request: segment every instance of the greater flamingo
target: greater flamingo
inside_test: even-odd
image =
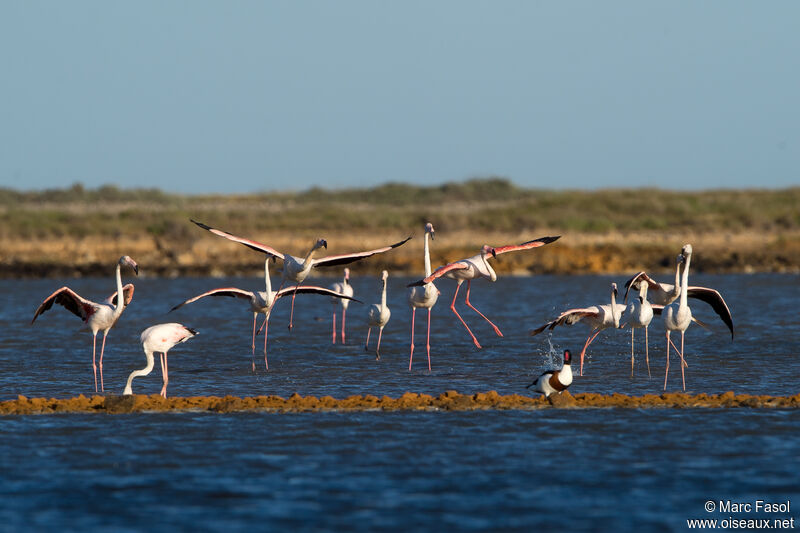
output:
[[[135,377],[148,375],[154,367],[154,352],[160,353],[163,385],[160,394],[165,399],[168,381],[168,367],[167,352],[177,344],[185,342],[198,334],[196,330],[184,326],[178,323],[167,323],[152,326],[143,331],[141,335],[141,340],[146,357],[147,363],[146,367],[140,370],[135,370],[129,375],[123,395],[132,395],[132,382]]]
[[[99,331],[103,330],[103,337],[99,362],[101,389],[104,393],[103,366],[104,348],[107,334],[119,319],[125,307],[132,299],[134,291],[134,284],[126,284],[123,288],[121,278],[121,267],[125,265],[130,266],[138,276],[138,265],[133,259],[126,255],[118,260],[116,268],[116,292],[101,303],[93,302],[82,297],[68,287],[62,287],[46,298],[37,309],[31,323],[35,322],[38,316],[49,310],[55,302],[79,317],[87,324],[93,335],[93,348],[92,365],[94,374],[95,392],[97,392],[96,337]]]
[[[684,368],[685,364],[684,349],[684,340],[685,332],[693,320],[692,313],[687,300],[688,290],[681,290],[679,304],[676,310],[672,305],[665,307],[663,315],[667,343],[665,379],[664,384],[664,391],[666,389],[669,366],[670,344],[680,356],[681,364],[681,372],[683,389],[685,392],[685,377]],[[688,274],[691,260],[692,248],[691,244],[687,244],[683,247],[681,255],[678,256],[678,264],[683,264],[683,271],[681,279],[681,288],[688,287]],[[681,347],[680,352],[670,338],[671,331],[680,331],[681,335]]]
[[[253,314],[252,354],[254,355],[257,316],[260,312],[266,315],[261,328],[266,328],[264,334],[264,350],[265,366],[268,371],[267,348],[268,324],[271,309],[276,300],[290,293],[314,293],[349,300],[354,298],[318,286],[288,287],[276,292],[272,291],[269,273],[269,261],[274,258],[267,256],[264,267],[265,273],[265,291],[249,291],[233,287],[226,287],[213,289],[189,299],[173,307],[170,312],[174,311],[187,304],[192,303],[207,296],[225,296],[248,300]],[[252,370],[255,371],[254,358],[252,362]]]
[[[408,296],[408,300],[412,310],[411,341],[410,350],[409,371],[411,371],[413,358],[414,346],[414,337],[415,313],[417,308],[422,308],[427,309],[428,316],[426,345],[429,371],[431,370],[430,353],[430,331],[431,311],[438,299],[439,291],[432,281],[421,287],[412,287]],[[428,277],[432,275],[429,245],[429,237],[433,241],[435,231],[431,223],[427,223],[425,227],[424,246],[424,260],[425,276]]]
[[[611,300],[609,305],[598,305],[585,308],[570,309],[560,314],[557,318],[530,332],[530,336],[534,336],[549,328],[551,330],[558,325],[571,325],[582,321],[591,327],[591,332],[580,354],[580,375],[583,376],[583,363],[586,350],[601,331],[610,328],[618,328],[621,316],[625,309],[625,304],[616,303],[617,289],[616,283],[611,283]]]
[[[368,310],[368,332],[365,344],[365,350],[368,350],[370,334],[373,327],[379,327],[379,332],[376,350],[376,360],[380,360],[380,346],[383,329],[390,319],[391,313],[386,301],[387,297],[387,286],[388,272],[383,269],[381,278],[382,282],[382,291],[380,304],[372,304]]]
[[[485,277],[494,282],[497,278],[497,274],[488,262],[489,256],[496,257],[501,254],[513,251],[525,250],[539,247],[556,241],[560,236],[546,237],[533,240],[517,245],[511,245],[495,248],[484,245],[479,253],[474,256],[442,266],[423,279],[408,285],[409,287],[425,285],[443,276],[456,280],[457,286],[450,308],[467,330],[475,346],[480,349],[481,345],[464,320],[455,308],[455,301],[461,285],[463,281],[467,281],[467,290],[465,300],[466,305],[476,312],[490,324],[498,336],[504,336],[498,327],[472,305],[469,300],[471,283],[473,279]]]
[[[653,318],[653,308],[647,299],[648,283],[639,283],[639,294],[627,307],[625,312],[626,320],[620,327],[630,326],[631,330],[631,377],[633,377],[634,369],[634,330],[644,328],[645,336],[646,359],[648,372],[648,377],[651,377],[649,362],[649,349],[648,328]]]
[[[327,267],[348,264],[398,247],[408,241],[411,237],[391,245],[367,251],[335,255],[316,259],[312,257],[320,247],[327,248],[327,242],[323,239],[318,239],[306,256],[302,258],[284,254],[269,246],[256,241],[236,236],[227,232],[213,228],[197,221],[191,220],[198,226],[216,235],[244,245],[256,251],[282,259],[284,263],[282,273],[282,279],[279,290],[287,280],[291,281],[297,284],[292,295],[292,303],[290,315],[289,331],[292,327],[294,302],[297,288],[306,279],[313,267]]]
[[[349,305],[349,299],[338,297],[331,297],[331,302],[334,306],[332,324],[332,343],[336,344],[336,306],[341,305],[342,309],[341,338],[341,343],[346,344],[345,329],[346,312]],[[349,282],[350,271],[349,268],[344,268],[344,277],[341,282],[337,282],[331,285],[331,290],[337,293],[348,297],[352,297],[354,293],[353,287]]]
[[[543,394],[547,398],[553,393],[558,392],[559,394],[570,386],[573,380],[573,376],[571,366],[571,354],[570,350],[564,350],[562,368],[558,370],[550,370],[543,373],[532,383],[525,388],[534,387],[534,391]]]

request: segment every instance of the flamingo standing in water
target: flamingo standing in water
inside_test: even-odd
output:
[[[346,312],[349,305],[349,299],[338,297],[331,297],[331,302],[334,306],[332,324],[332,343],[336,344],[336,306],[341,305],[342,309],[341,340],[342,345],[346,343],[345,332],[345,326]],[[344,268],[344,277],[341,282],[337,282],[331,285],[331,290],[347,297],[352,297],[354,293],[353,287],[349,284],[350,268]]]
[[[663,318],[666,331],[667,349],[667,353],[664,388],[666,390],[669,365],[670,346],[672,346],[680,357],[681,363],[681,372],[683,389],[685,392],[685,377],[684,368],[685,364],[684,349],[684,340],[685,332],[693,320],[692,312],[688,304],[688,291],[684,289],[688,286],[688,275],[691,259],[692,247],[689,243],[683,246],[682,252],[678,257],[678,263],[683,265],[683,271],[681,279],[681,288],[679,304],[676,310],[672,305],[664,307]],[[680,351],[670,339],[671,331],[680,331],[681,335],[681,346]]]
[[[380,354],[379,352],[383,329],[390,319],[391,313],[386,303],[387,295],[387,286],[388,272],[383,269],[381,278],[382,282],[382,292],[380,304],[372,304],[368,310],[368,332],[365,344],[365,350],[368,350],[368,344],[372,327],[378,327],[379,331],[376,349],[376,360],[380,360]]]
[[[283,278],[280,285],[279,291],[287,280],[297,283],[292,294],[292,303],[290,315],[289,331],[292,328],[294,301],[299,286],[308,276],[312,268],[317,267],[335,266],[347,264],[396,248],[408,241],[411,237],[391,245],[384,247],[367,251],[329,256],[317,259],[313,257],[317,250],[323,247],[327,249],[327,242],[323,239],[318,239],[306,256],[302,258],[284,254],[269,246],[256,241],[236,236],[227,232],[213,228],[197,221],[191,220],[198,226],[216,235],[244,245],[256,251],[282,259],[284,263],[282,272]]]
[[[481,345],[464,320],[455,308],[455,303],[458,292],[463,281],[467,281],[467,288],[465,304],[476,312],[490,324],[498,336],[504,336],[498,327],[472,305],[469,300],[471,283],[473,279],[484,277],[488,278],[493,282],[497,280],[497,275],[488,261],[490,255],[495,258],[502,253],[536,248],[556,241],[560,236],[554,237],[545,237],[533,240],[517,245],[511,245],[495,248],[484,245],[479,253],[474,256],[439,267],[436,271],[422,279],[407,286],[412,287],[425,285],[443,276],[456,280],[457,286],[450,308],[467,330],[475,346],[480,349]]]
[[[411,341],[410,350],[409,371],[411,371],[414,348],[414,337],[415,313],[417,308],[422,308],[427,309],[428,314],[427,329],[427,336],[426,345],[429,371],[431,370],[430,355],[430,329],[431,311],[438,299],[439,291],[432,282],[430,282],[421,287],[412,287],[408,296],[408,300],[412,310]],[[432,273],[429,245],[429,236],[432,241],[434,237],[434,229],[431,223],[427,223],[425,227],[424,246],[424,260],[425,276],[429,277]]]
[[[96,338],[98,332],[102,330],[103,334],[99,364],[100,368],[100,390],[104,392],[103,365],[104,346],[108,332],[116,323],[120,317],[125,307],[132,299],[134,291],[134,284],[126,284],[123,288],[121,278],[121,267],[125,265],[130,266],[138,276],[138,265],[133,259],[126,255],[119,259],[116,268],[116,292],[101,303],[93,302],[82,297],[65,285],[46,298],[37,309],[31,323],[35,322],[37,317],[52,307],[54,303],[61,305],[66,309],[79,317],[87,324],[93,335],[93,352],[92,365],[94,374],[95,392],[97,391]]]
[[[639,294],[627,307],[625,314],[627,318],[625,322],[620,327],[629,326],[631,329],[631,377],[633,377],[634,369],[634,330],[644,328],[645,334],[646,359],[649,377],[651,376],[649,364],[649,351],[648,328],[653,318],[654,313],[653,308],[647,299],[648,284],[642,282],[639,286]]]
[[[620,319],[626,308],[624,304],[616,303],[617,289],[616,283],[611,283],[611,300],[609,305],[598,305],[585,308],[570,309],[560,314],[557,318],[530,332],[530,336],[534,336],[549,328],[551,330],[558,325],[571,325],[577,322],[582,321],[589,325],[592,329],[580,355],[580,375],[583,376],[583,363],[585,353],[588,347],[601,331],[610,328],[619,328]]]
[[[147,362],[146,368],[134,371],[129,375],[123,395],[132,395],[132,382],[135,377],[148,375],[154,367],[154,352],[160,353],[163,385],[160,395],[165,398],[168,381],[168,367],[167,352],[177,344],[185,342],[198,334],[196,330],[189,328],[177,323],[168,323],[152,326],[142,332],[141,339]]]
[[[249,291],[233,287],[226,287],[213,289],[189,299],[173,307],[170,312],[174,311],[187,304],[192,303],[207,296],[222,296],[238,298],[248,300],[253,316],[252,352],[254,356],[256,328],[256,320],[259,313],[265,314],[265,318],[261,328],[265,328],[264,337],[264,350],[265,366],[268,371],[267,349],[268,323],[272,307],[278,299],[290,293],[311,293],[331,296],[337,298],[348,300],[353,298],[322,287],[313,286],[293,287],[287,287],[276,292],[272,292],[269,270],[269,261],[275,257],[267,256],[264,263],[265,291]],[[252,370],[255,371],[255,363],[252,359]]]

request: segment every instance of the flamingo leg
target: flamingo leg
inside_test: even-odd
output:
[[[101,347],[101,352],[99,362],[99,366],[101,385],[101,392],[104,392],[103,364],[103,360],[105,341],[106,341],[107,331],[104,331]]]
[[[371,327],[368,328],[368,333],[366,338],[365,347],[365,351],[368,351],[368,347],[371,330]]]
[[[343,308],[342,312],[342,316],[341,337],[341,344],[345,344],[345,326],[346,308]]]
[[[411,336],[410,352],[409,367],[409,371],[411,371],[412,367],[413,356],[414,348],[414,337],[415,317],[416,307],[412,307],[412,313]]]
[[[674,349],[677,354],[680,354],[680,352],[677,346],[674,342],[670,341],[670,343]],[[688,363],[685,362],[685,360],[681,362],[683,367],[688,368]]]
[[[96,356],[96,332],[94,333],[93,342],[93,361],[92,363],[94,375],[95,389],[96,394],[98,392],[97,381],[97,370],[95,358]]]
[[[252,348],[251,359],[252,371],[255,372],[254,353],[255,346],[254,341],[255,341],[256,329],[257,313],[253,313],[253,317],[252,338]]]
[[[427,334],[426,346],[427,352],[429,372],[431,371],[430,350],[430,334],[431,312],[431,308],[428,308]]]
[[[649,352],[648,331],[648,326],[645,326],[646,351],[646,359],[648,371],[648,378],[651,378],[651,375],[649,363]]]
[[[581,352],[580,357],[581,362],[580,367],[580,375],[583,376],[583,368],[584,356],[587,349],[590,344],[594,340],[601,330],[598,330],[594,335],[590,335],[585,344]]]
[[[462,283],[458,282],[456,290],[450,308],[467,330],[471,337],[474,343],[478,349],[481,349],[481,346],[476,338],[461,316],[457,311],[455,307],[456,298],[461,284]]]
[[[166,395],[168,380],[169,382],[168,363],[168,356],[167,352],[163,352],[164,364],[164,383],[162,393],[163,398],[167,398],[167,393]]]
[[[376,360],[380,360],[380,345],[382,334],[383,327],[382,325],[379,329],[379,335],[377,343],[376,352]]]
[[[160,356],[160,360],[162,372],[162,379],[163,385],[160,394],[162,397],[166,398],[166,388],[168,380],[165,358],[165,354],[161,352]]]
[[[669,366],[670,345],[671,343],[670,336],[670,332],[668,329],[666,332],[666,342],[667,340],[666,347],[667,348],[666,355],[666,366],[665,371],[664,390],[666,390],[668,376]]]
[[[503,337],[502,333],[497,326],[478,310],[471,304],[469,300],[470,292],[471,280],[468,280],[467,285],[467,289],[465,301],[466,305],[472,309],[489,323],[493,328],[495,332],[498,336]]]
[[[332,322],[332,344],[336,344],[336,312],[334,307]]]
[[[265,367],[268,372],[269,366],[268,368],[267,351],[268,328],[269,315],[267,315],[262,326],[264,330],[264,351]]]
[[[631,376],[633,379],[634,373],[634,334],[635,328],[631,327]]]
[[[681,331],[681,349],[680,353],[681,361],[681,368],[682,382],[683,390],[685,393],[686,387],[685,388],[684,360],[684,331]]]
[[[299,287],[299,283],[298,285],[296,285],[294,290],[292,293],[292,299],[290,315],[290,321],[288,327],[289,331],[291,332],[293,325],[293,312],[296,294]]]

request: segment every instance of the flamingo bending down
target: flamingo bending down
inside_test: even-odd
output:
[[[367,251],[336,255],[319,258],[313,257],[317,250],[323,247],[327,249],[327,242],[323,239],[318,239],[306,256],[302,258],[284,254],[269,246],[256,241],[236,236],[227,232],[213,228],[195,220],[191,220],[196,225],[216,235],[244,245],[256,251],[282,259],[284,263],[282,273],[283,277],[280,285],[279,290],[287,280],[291,281],[297,284],[292,295],[289,329],[292,330],[294,300],[298,287],[307,277],[313,267],[320,267],[344,265],[396,248],[408,241],[411,237],[406,238],[402,241],[380,248]]]
[[[583,363],[586,350],[601,331],[610,328],[618,328],[621,316],[625,311],[625,304],[616,303],[617,287],[616,283],[612,283],[611,300],[610,305],[598,305],[585,308],[570,309],[562,313],[555,319],[536,329],[530,331],[530,335],[534,336],[549,328],[551,330],[558,325],[571,325],[582,320],[592,328],[580,355],[581,362],[579,375],[583,376]]]
[[[368,346],[371,330],[374,326],[379,328],[379,334],[376,349],[376,360],[380,360],[380,346],[383,329],[390,319],[391,313],[386,303],[388,271],[383,270],[381,279],[382,281],[382,292],[380,304],[372,304],[368,310],[368,332],[365,344],[365,350],[368,350]]]
[[[126,284],[123,288],[121,280],[121,266],[129,265],[138,276],[138,265],[133,259],[126,255],[118,260],[116,268],[116,292],[101,303],[93,302],[82,297],[68,287],[62,287],[46,298],[37,309],[31,323],[35,322],[37,317],[52,307],[54,303],[61,305],[66,309],[79,317],[86,323],[93,334],[93,350],[92,365],[94,374],[95,392],[97,392],[96,337],[98,332],[103,330],[103,337],[99,362],[101,391],[104,391],[103,368],[103,359],[106,337],[109,331],[117,322],[126,306],[132,299],[134,291],[134,284]]]
[[[436,304],[440,292],[431,281],[420,287],[412,287],[408,296],[408,300],[412,310],[411,341],[410,349],[409,372],[412,366],[414,347],[414,337],[415,313],[417,308],[422,308],[427,309],[428,314],[426,347],[427,351],[429,372],[431,370],[430,355],[430,324],[432,307]],[[424,265],[426,278],[431,276],[432,271],[431,266],[429,244],[428,239],[433,240],[435,231],[431,223],[427,223],[425,227],[424,246]]]
[[[141,340],[146,357],[147,364],[144,369],[134,371],[129,375],[123,395],[132,395],[132,382],[135,377],[148,375],[154,367],[154,352],[160,353],[163,385],[160,395],[165,398],[168,381],[168,368],[167,351],[177,344],[185,342],[199,333],[195,330],[176,323],[167,323],[152,326],[143,331],[141,335]]]
[[[648,371],[648,377],[651,377],[649,362],[648,328],[653,318],[653,308],[647,299],[648,284],[642,282],[639,286],[639,294],[627,307],[625,314],[627,318],[625,322],[619,327],[629,326],[631,329],[631,377],[633,377],[634,367],[634,329],[644,328],[645,334],[645,339],[646,359]]]
[[[187,304],[192,303],[207,296],[225,296],[248,300],[253,314],[252,352],[254,356],[257,314],[262,313],[266,315],[261,328],[265,328],[264,339],[264,350],[265,366],[268,371],[267,349],[268,323],[272,307],[278,299],[290,293],[311,293],[325,295],[348,300],[355,299],[318,286],[288,287],[276,292],[272,292],[269,271],[269,260],[272,258],[268,257],[265,260],[265,291],[249,291],[233,287],[226,287],[213,289],[189,299],[173,307],[170,312],[174,311]],[[252,359],[252,370],[255,371],[255,363]]]
[[[341,339],[342,344],[346,344],[345,333],[345,326],[346,312],[349,305],[349,298],[332,297],[331,302],[334,306],[332,324],[332,343],[336,344],[336,306],[341,304],[342,310]],[[331,290],[347,297],[352,297],[354,293],[352,285],[349,282],[350,269],[345,267],[343,282],[337,282],[331,285]]]
[[[443,276],[456,280],[457,286],[450,308],[467,330],[477,348],[481,348],[480,343],[455,308],[455,303],[458,292],[463,281],[467,281],[467,291],[465,299],[466,305],[476,312],[490,324],[498,336],[504,336],[498,327],[472,305],[469,300],[471,281],[477,278],[485,277],[494,282],[497,278],[497,274],[488,262],[489,255],[496,258],[500,254],[509,252],[536,248],[556,241],[560,236],[544,237],[526,242],[519,245],[511,245],[500,247],[491,247],[485,244],[479,253],[474,256],[439,267],[436,271],[419,281],[409,284],[408,287],[425,285]]]

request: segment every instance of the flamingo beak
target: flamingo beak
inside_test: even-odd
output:
[[[492,256],[496,259],[497,257],[496,250],[495,248],[491,248],[491,252]]]

